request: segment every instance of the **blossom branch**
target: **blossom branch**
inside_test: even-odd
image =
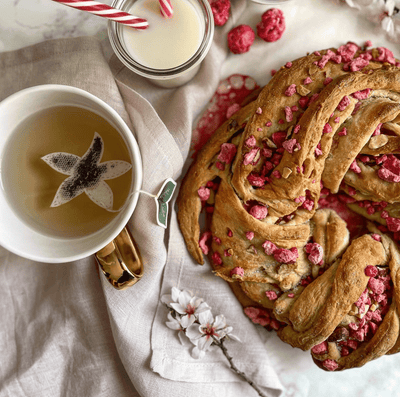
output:
[[[232,334],[232,327],[227,325],[224,315],[219,315],[214,318],[211,312],[211,308],[202,299],[195,296],[189,291],[181,291],[177,288],[173,287],[170,295],[161,296],[161,300],[170,310],[166,324],[169,328],[178,332],[178,336],[182,344],[192,346],[192,357],[199,359],[203,357],[213,344],[219,347],[229,362],[231,370],[241,377],[245,381],[262,397],[266,397],[254,382],[249,379],[246,374],[240,371],[233,362],[233,358],[229,355],[224,343],[227,338],[241,342],[236,336]]]
[[[231,370],[235,372],[237,374],[252,387],[253,387],[258,394],[262,397],[267,397],[258,387],[253,381],[249,379],[245,373],[240,371],[236,366],[233,361],[233,359],[229,354],[224,344],[223,340],[218,341],[217,339],[213,338],[214,340],[215,345],[217,345],[222,351],[225,357],[226,357],[229,362]]]

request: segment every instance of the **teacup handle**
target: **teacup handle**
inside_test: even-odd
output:
[[[118,236],[102,249],[95,253],[95,257],[104,275],[114,288],[121,290],[129,287],[139,281],[143,274],[143,265],[139,250],[129,230],[125,227]]]

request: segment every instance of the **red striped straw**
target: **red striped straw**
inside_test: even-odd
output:
[[[161,13],[164,17],[168,18],[172,17],[173,13],[173,9],[170,0],[159,0]]]
[[[95,1],[87,0],[51,0],[83,11],[86,11],[95,15],[129,26],[133,28],[142,30],[147,29],[149,25],[147,19],[139,18],[130,14],[101,3]]]

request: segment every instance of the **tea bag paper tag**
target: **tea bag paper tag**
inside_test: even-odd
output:
[[[176,188],[177,184],[172,178],[168,178],[162,186],[160,190],[155,198],[157,210],[157,221],[158,225],[164,227],[162,228],[167,228],[167,224],[169,208],[168,204],[171,199]]]
[[[169,205],[168,204],[172,197],[175,191],[177,184],[173,179],[169,178],[163,182],[163,184],[157,195],[152,194],[147,192],[143,190],[137,190],[136,192],[142,193],[149,196],[154,198],[156,203],[157,212],[156,217],[158,225],[166,229],[168,220]]]

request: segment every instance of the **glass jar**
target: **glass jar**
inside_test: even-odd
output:
[[[279,5],[281,3],[285,3],[290,1],[292,0],[252,0],[253,2],[261,4],[274,5]]]
[[[170,88],[179,86],[184,84],[193,78],[198,71],[201,63],[207,54],[212,43],[214,32],[214,22],[211,8],[208,0],[187,0],[198,14],[200,30],[198,31],[200,44],[192,56],[188,59],[176,66],[164,68],[149,67],[142,61],[140,62],[132,53],[127,42],[125,29],[133,29],[113,21],[109,21],[108,26],[108,33],[111,45],[115,53],[122,63],[129,69],[137,74],[145,77],[157,85]],[[129,13],[136,0],[114,0],[110,6]],[[149,20],[149,28],[143,31],[137,31],[138,34],[145,34],[152,26]],[[133,14],[138,17],[147,17],[139,14],[140,9]],[[147,51],[152,52],[151,45],[151,40]],[[158,0],[154,1],[158,4]],[[181,37],[180,39],[186,40]]]

